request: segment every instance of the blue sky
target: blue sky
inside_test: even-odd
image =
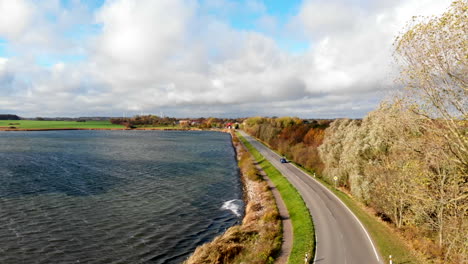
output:
[[[302,2],[301,0],[280,1],[276,0],[254,1],[263,7],[258,10],[248,11],[243,9],[248,1],[234,1],[230,2],[237,4],[237,9],[228,11],[220,9],[210,9],[206,14],[215,16],[219,18],[223,18],[225,23],[227,23],[235,29],[243,31],[249,31],[262,32],[271,36],[277,43],[280,48],[293,54],[300,54],[306,51],[309,47],[309,43],[303,39],[299,38],[293,34],[288,34],[285,29],[291,19],[298,11]],[[89,39],[99,34],[101,30],[102,25],[93,21],[87,21],[84,23],[75,25],[61,33],[64,39],[68,39],[78,45],[84,45]],[[44,52],[36,55],[36,63],[41,66],[49,67],[59,62],[70,63],[74,63],[86,60],[87,56],[81,52],[76,51],[67,51],[62,54],[59,50],[51,53]],[[15,56],[15,49],[6,39],[0,37],[0,57],[9,58]],[[105,0],[90,0],[81,2],[92,12],[97,12],[105,2]],[[265,16],[274,19],[277,24],[275,29],[270,32],[261,26],[259,22]],[[60,0],[61,7],[65,10],[69,9],[73,9],[75,0]],[[45,17],[51,23],[57,23],[57,14],[51,13],[47,13]],[[198,4],[203,5],[206,1],[202,0]]]
[[[194,116],[291,115],[310,118],[349,117],[361,117],[376,107],[385,96],[396,89],[394,80],[397,72],[392,57],[392,42],[412,16],[441,14],[450,4],[450,0],[382,0],[377,2],[368,0],[162,0],[14,0],[0,0],[0,112],[16,113],[25,116],[44,116],[117,115],[123,113],[157,113],[161,111],[174,116]]]
[[[6,39],[0,38],[0,56],[6,57],[10,57],[12,54],[11,54],[7,51],[7,47],[8,41]]]
[[[263,16],[267,15],[276,20],[278,27],[277,31],[272,34],[272,38],[274,38],[280,47],[285,50],[295,54],[299,54],[305,51],[309,48],[309,43],[303,39],[302,40],[292,33],[288,34],[286,28],[290,20],[297,14],[303,1],[297,0],[280,1],[268,0],[263,2],[265,8],[264,12],[251,13],[246,15],[238,14],[234,14],[229,21],[234,28],[241,30],[249,30],[268,33],[271,33],[267,31],[259,25],[259,20],[261,20]]]

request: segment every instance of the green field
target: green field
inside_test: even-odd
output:
[[[93,129],[100,129],[119,128],[123,128],[123,126],[110,123],[110,121],[88,121],[84,122],[68,121],[47,121],[25,120],[0,120],[0,128],[6,128],[12,126],[18,129],[63,129],[70,128]]]
[[[315,246],[315,239],[313,223],[308,209],[300,194],[284,176],[269,162],[248,142],[237,132],[238,137],[252,154],[255,159],[275,185],[284,201],[288,210],[293,227],[293,232],[294,236],[293,241],[293,247],[287,263],[304,263],[304,258],[306,252],[310,256],[309,260],[313,260],[313,250]]]

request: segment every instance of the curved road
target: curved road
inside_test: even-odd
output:
[[[367,264],[382,263],[379,255],[370,237],[365,229],[359,221],[349,209],[330,191],[323,186],[310,176],[290,163],[279,163],[280,156],[256,140],[241,131],[242,135],[292,183],[302,196],[312,216],[316,234],[316,249],[314,263],[325,264]]]

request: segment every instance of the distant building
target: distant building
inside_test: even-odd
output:
[[[226,128],[229,129],[237,129],[239,128],[239,124],[238,122],[234,123],[232,122],[230,122],[226,124]]]

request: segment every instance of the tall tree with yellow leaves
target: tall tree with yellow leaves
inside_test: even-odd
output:
[[[424,181],[428,188],[420,196],[423,206],[419,208],[432,228],[438,232],[438,244],[446,249],[446,258],[451,253],[456,250],[466,256],[467,252],[467,245],[459,235],[460,231],[467,230],[468,204],[468,56],[468,4],[466,0],[454,1],[449,9],[440,17],[426,18],[413,26],[396,40],[395,44],[397,59],[401,62],[402,68],[401,80],[406,88],[402,101],[405,107],[425,120],[422,124],[426,137],[425,153],[424,158],[428,166],[426,173],[423,173]]]

